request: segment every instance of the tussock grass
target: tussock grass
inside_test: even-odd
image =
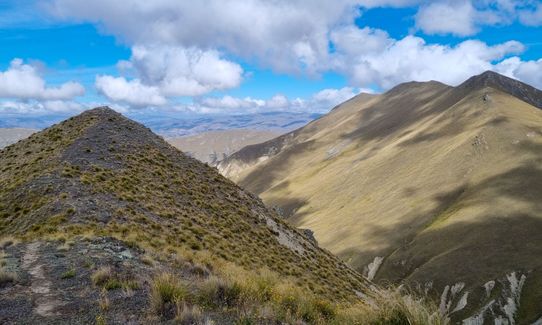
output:
[[[155,276],[152,280],[150,294],[150,298],[151,308],[158,314],[163,314],[165,310],[174,305],[182,303],[188,298],[189,292],[186,286],[174,275],[170,273],[162,273]]]
[[[102,266],[91,275],[91,279],[93,284],[106,290],[113,290],[122,288],[128,291],[134,290],[140,287],[140,283],[133,279],[121,279],[118,274],[114,273],[110,266]]]
[[[104,286],[108,281],[112,279],[112,272],[110,267],[106,266],[102,266],[96,271],[92,274],[91,279],[94,285],[99,286]]]
[[[99,305],[101,310],[105,312],[105,311],[109,310],[110,306],[110,301],[108,297],[108,294],[106,289],[102,289],[101,294],[100,292]]]
[[[0,269],[0,287],[7,285],[8,283],[12,283],[16,282],[18,278],[16,274],[12,272],[9,272],[3,269]]]
[[[185,302],[180,302],[182,303],[177,303],[176,308],[176,314],[175,318],[176,322],[183,325],[203,324],[205,320],[202,309],[196,305],[190,305]]]

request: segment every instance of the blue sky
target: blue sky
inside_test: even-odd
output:
[[[68,0],[20,1],[8,0],[0,4],[0,113],[32,116],[50,113],[74,114],[89,107],[106,104],[124,112],[179,112],[187,115],[259,113],[267,111],[324,112],[359,92],[382,92],[399,83],[412,80],[424,81],[433,79],[454,85],[475,74],[491,69],[542,88],[542,5],[541,1],[493,0],[436,0],[356,0],[273,1],[253,0],[155,1],[129,0],[118,2],[102,0],[89,1]]]

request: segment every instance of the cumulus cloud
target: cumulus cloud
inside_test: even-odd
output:
[[[31,114],[67,113],[79,112],[87,108],[86,106],[74,101],[64,100],[57,100],[35,101],[37,100],[21,101],[10,100],[6,101],[0,101],[0,113]]]
[[[505,75],[521,80],[530,84],[542,90],[542,59],[536,60],[527,61],[523,61],[518,57],[511,57],[497,64],[494,70]]]
[[[437,0],[422,4],[418,11],[415,18],[416,22],[416,27],[428,34],[452,34],[458,36],[471,36],[477,34],[483,25],[508,25],[519,19],[520,23],[530,26],[539,26],[542,22],[542,5],[536,1],[506,0]]]
[[[466,36],[475,34],[478,30],[476,23],[477,12],[470,1],[454,1],[452,2],[434,2],[421,8],[416,15],[416,26],[428,34],[443,34],[450,33],[461,36]]]
[[[205,51],[194,48],[184,48],[176,46],[157,45],[151,46],[137,45],[132,48],[132,55],[129,61],[120,61],[117,66],[121,72],[136,75],[134,79],[128,80],[124,77],[100,76],[96,77],[96,88],[110,100],[137,106],[144,106],[148,105],[159,106],[167,103],[167,97],[190,96],[198,96],[216,90],[223,90],[236,87],[242,82],[243,69],[237,64],[221,58],[219,52],[212,50]]]
[[[507,59],[524,51],[523,44],[513,41],[491,46],[477,40],[467,40],[453,46],[441,44],[429,44],[423,38],[412,35],[399,39],[392,38],[386,31],[368,27],[358,27],[354,20],[364,14],[364,8],[418,6],[418,12],[415,16],[415,27],[427,34],[453,34],[461,37],[475,35],[483,25],[504,25],[516,21],[535,26],[540,23],[541,4],[534,1],[506,0],[341,0],[333,1],[323,0],[305,1],[221,0],[187,1],[164,0],[156,1],[127,0],[120,2],[101,0],[82,2],[78,0],[48,0],[49,13],[60,19],[91,22],[99,25],[104,32],[114,35],[133,49],[131,59],[118,62],[120,76],[97,76],[96,89],[111,101],[136,107],[151,106],[165,106],[171,97],[188,96],[202,96],[217,90],[229,90],[242,84],[244,72],[238,61],[253,63],[258,67],[271,68],[274,72],[318,76],[326,72],[337,72],[347,77],[351,87],[387,89],[401,82],[413,80],[421,81],[436,80],[455,85],[472,75],[489,69],[498,70],[507,66],[510,75],[526,81],[537,80],[536,76],[529,75],[525,70],[539,61],[522,62],[520,58]],[[308,109],[309,104],[322,105],[317,99],[289,99],[279,95],[267,100],[231,97],[195,99],[195,109],[248,109]]]
[[[204,94],[214,90],[222,90],[236,87],[241,83],[243,70],[238,64],[221,58],[217,51],[209,50],[204,51],[194,48],[186,48],[170,46],[146,46],[141,45],[132,47],[132,55],[131,62],[137,73],[145,83],[158,85],[165,96],[195,96]]]
[[[111,100],[129,104],[135,106],[157,106],[166,104],[167,102],[166,98],[161,95],[158,87],[143,85],[139,79],[127,80],[123,77],[115,77],[107,75],[102,76],[97,76],[95,84],[97,90]]]
[[[75,97],[83,95],[85,91],[81,84],[74,82],[67,82],[57,87],[48,87],[45,81],[40,75],[35,67],[24,63],[22,59],[15,59],[11,61],[9,68],[5,71],[0,71],[0,97],[6,98],[21,99],[59,100],[71,99]]]
[[[77,0],[52,0],[50,4],[50,12],[60,18],[97,22],[102,25],[106,31],[118,36],[129,44],[162,44],[175,45],[187,48],[195,47],[202,49],[223,49],[231,54],[255,61],[260,64],[272,67],[278,72],[298,73],[304,71],[310,74],[315,73],[320,61],[326,60],[328,52],[328,31],[335,26],[353,21],[354,17],[359,15],[359,2],[354,0],[344,0],[330,1],[325,0],[303,1],[280,0],[276,1],[246,0],[233,0],[179,1],[173,0],[151,1],[130,0],[119,2],[104,0],[85,2]],[[406,1],[385,1],[389,4],[401,3]],[[361,1],[373,6],[375,1]]]
[[[323,113],[328,111],[335,106],[355,96],[360,93],[360,89],[355,89],[351,87],[346,87],[339,89],[324,89],[314,94],[307,99],[299,98],[290,99],[280,93],[266,100],[262,99],[255,99],[250,97],[240,98],[230,96],[216,97],[209,97],[196,100],[194,104],[186,106],[180,106],[179,109],[189,110],[200,113],[257,113],[275,111],[304,112],[314,112]]]
[[[383,89],[387,89],[401,82],[414,80],[419,81],[438,80],[453,85],[457,84],[474,74],[494,68],[492,62],[501,60],[508,55],[520,53],[524,48],[522,44],[514,40],[493,46],[474,40],[465,41],[453,47],[439,44],[427,44],[421,37],[408,36],[400,40],[393,39],[377,30],[364,29],[356,32],[359,42],[363,43],[363,39],[367,38],[369,44],[375,44],[367,49],[362,47],[356,48],[348,47],[342,48],[339,42],[335,55],[334,68],[349,77],[351,84],[361,87],[365,86],[376,85]]]

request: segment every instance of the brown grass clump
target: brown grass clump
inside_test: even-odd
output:
[[[162,314],[170,307],[184,302],[188,297],[189,293],[185,285],[174,275],[170,273],[161,273],[154,277],[151,284],[150,301],[152,309],[158,314]]]
[[[180,302],[182,303],[177,303],[175,320],[180,324],[185,325],[202,324],[205,320],[202,309],[196,305],[190,305],[185,302]]]
[[[395,288],[387,289],[375,289],[370,295],[365,302],[361,302],[344,308],[339,309],[333,323],[338,325],[341,324],[349,325],[360,324],[405,324],[422,325],[426,324],[443,325],[448,324],[451,322],[447,317],[440,314],[436,305],[426,299],[419,298],[415,295]]]
[[[105,266],[101,267],[96,271],[92,274],[91,279],[94,285],[99,286],[104,286],[107,282],[111,280],[113,276],[112,273],[111,268],[108,266]]]
[[[7,271],[2,269],[0,269],[0,287],[2,287],[8,284],[8,283],[12,283],[16,282],[18,278],[17,278],[16,274]]]

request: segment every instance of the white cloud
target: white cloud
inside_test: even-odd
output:
[[[521,80],[534,86],[542,90],[542,59],[529,61],[523,61],[518,57],[513,57],[505,60],[496,65],[494,70],[505,75]]]
[[[204,51],[193,48],[188,49],[176,46],[151,46],[137,45],[132,48],[132,55],[129,61],[119,61],[117,66],[121,72],[136,75],[130,82],[124,77],[100,76],[96,78],[96,88],[110,100],[136,106],[155,105],[163,105],[168,102],[167,97],[190,96],[198,96],[216,90],[223,90],[236,87],[242,82],[243,69],[237,64],[221,58],[218,52],[212,50]]]
[[[62,100],[40,101],[33,100],[25,101],[16,101],[0,101],[0,113],[21,114],[37,114],[60,113],[67,113],[80,112],[88,107],[76,102],[67,100],[67,101]]]
[[[156,87],[143,85],[139,79],[127,80],[123,77],[115,77],[107,75],[103,76],[97,76],[95,84],[97,90],[111,100],[117,102],[126,103],[135,106],[159,106],[167,103],[167,99],[160,94],[160,90]]]
[[[337,0],[290,1],[286,0],[269,1],[253,0],[229,0],[186,1],[168,0],[152,1],[130,0],[119,2],[104,0],[96,0],[89,2],[82,2],[78,0],[51,0],[50,12],[61,18],[96,22],[102,25],[104,30],[118,36],[129,44],[156,44],[205,49],[222,49],[232,54],[271,67],[278,72],[298,73],[304,71],[310,74],[318,73],[319,62],[326,60],[328,52],[328,31],[336,26],[352,22],[354,17],[359,15],[359,2],[374,6],[376,1]],[[388,4],[400,3],[405,1],[384,1]]]
[[[209,50],[205,51],[194,48],[186,48],[170,46],[147,46],[139,45],[132,48],[131,62],[137,73],[145,83],[158,85],[165,96],[195,96],[204,94],[214,90],[223,90],[237,87],[241,83],[243,70],[238,64],[222,59],[217,51]]]
[[[519,19],[520,23],[530,26],[540,26],[542,23],[542,5],[537,1],[525,0],[439,0],[437,1],[428,1],[421,5],[416,16],[416,27],[422,30],[427,34],[453,34],[457,36],[471,36],[477,34],[483,25],[508,25]]]
[[[9,68],[6,71],[0,72],[0,97],[6,98],[21,99],[59,100],[71,99],[75,97],[83,95],[85,91],[81,84],[74,82],[67,82],[57,87],[48,87],[44,79],[39,74],[35,67],[24,63],[22,59],[15,59],[11,61]]]
[[[451,2],[433,2],[426,6],[421,7],[416,16],[416,26],[428,34],[445,34],[449,33],[461,36],[466,36],[474,34],[479,30],[475,23],[477,12],[470,1],[453,1]]]
[[[370,44],[378,44],[374,50],[368,51],[362,47],[355,49],[348,47],[344,49],[338,45],[334,61],[334,69],[348,76],[352,85],[362,87],[376,85],[382,88],[387,89],[399,83],[413,80],[420,81],[438,80],[453,85],[460,83],[470,76],[495,67],[491,62],[501,60],[511,54],[520,53],[524,48],[521,43],[511,41],[493,46],[489,46],[483,42],[472,40],[465,41],[454,47],[435,44],[428,44],[421,38],[413,36],[408,36],[400,40],[391,39],[385,34],[372,30],[357,34],[369,38]],[[359,37],[359,42],[363,44],[363,37]],[[381,38],[380,42],[374,39]]]
[[[514,0],[336,0],[291,1],[287,0],[216,0],[194,1],[159,0],[155,1],[133,0],[122,1],[96,0],[89,2],[74,0],[49,0],[49,10],[55,16],[65,20],[88,21],[98,24],[104,32],[114,35],[133,49],[131,58],[117,63],[121,76],[98,76],[95,87],[110,100],[124,105],[141,106],[165,106],[171,97],[204,95],[216,90],[227,90],[240,86],[245,72],[235,60],[254,64],[259,68],[271,68],[273,72],[317,76],[330,71],[342,74],[348,78],[350,86],[387,89],[401,82],[413,80],[421,81],[436,80],[454,85],[477,73],[491,69],[503,69],[508,57],[522,53],[523,45],[514,41],[491,46],[479,40],[466,40],[454,46],[439,44],[429,44],[422,38],[411,35],[395,40],[385,31],[369,27],[359,28],[354,20],[364,13],[360,8],[418,6],[418,12],[414,18],[416,27],[428,34],[453,34],[459,36],[475,35],[483,26],[509,24],[519,19],[523,24],[538,25],[542,10],[539,2]],[[231,97],[196,99],[193,110],[213,110],[221,106],[224,110],[259,109],[309,109],[308,103],[323,105],[315,99],[289,99],[279,95],[267,100]],[[518,62],[510,72],[514,77],[529,81],[538,79],[525,71],[537,61],[523,62],[517,57]]]
[[[349,87],[345,87],[340,89],[324,89],[314,94],[308,99],[297,98],[289,99],[282,94],[278,94],[266,100],[260,99],[255,99],[250,97],[238,98],[230,96],[225,96],[220,98],[212,97],[197,99],[194,104],[186,106],[180,105],[178,109],[191,111],[201,113],[257,113],[275,111],[304,112],[314,112],[325,113],[335,106],[359,94],[360,90]]]

